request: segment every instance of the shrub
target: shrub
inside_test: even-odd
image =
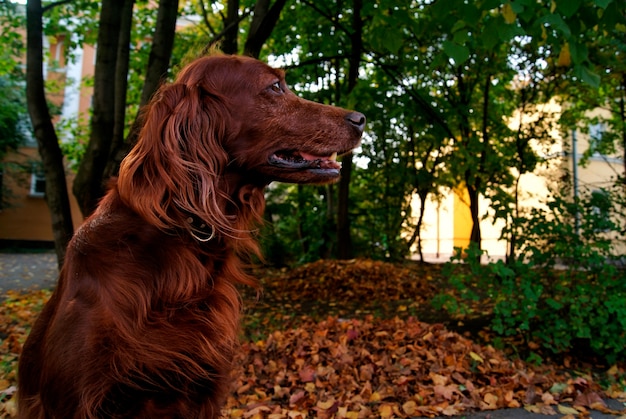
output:
[[[465,250],[466,258],[461,257],[461,251],[446,267],[451,286],[457,290],[454,297],[447,295],[438,297],[434,303],[457,313],[470,308],[469,301],[481,298],[483,304],[492,304],[493,310],[492,330],[502,336],[522,335],[526,342],[532,341],[555,353],[563,353],[580,343],[611,364],[626,354],[626,278],[624,254],[618,254],[624,242],[624,198],[618,189],[587,194],[573,202],[560,196],[553,197],[545,209],[534,209],[529,218],[517,220],[516,226],[519,236],[519,254],[507,263],[500,261],[484,265],[479,264],[481,252],[475,245]]]

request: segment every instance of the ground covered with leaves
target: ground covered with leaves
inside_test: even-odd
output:
[[[242,349],[233,375],[234,385],[224,416],[234,418],[397,418],[452,416],[472,411],[519,407],[536,412],[564,417],[589,417],[589,408],[621,416],[606,406],[604,398],[626,398],[623,365],[603,366],[586,363],[568,356],[540,365],[527,363],[505,346],[497,350],[490,343],[491,334],[479,320],[488,313],[488,308],[477,307],[472,318],[452,318],[431,308],[429,302],[435,294],[442,291],[441,271],[437,265],[393,264],[368,260],[321,261],[290,270],[258,270],[264,290],[258,298],[250,292],[243,293],[246,309],[242,333]],[[22,295],[10,294],[0,307],[0,417],[15,416],[16,363],[30,326],[50,294],[47,290]]]

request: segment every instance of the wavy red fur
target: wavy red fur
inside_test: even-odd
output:
[[[337,180],[337,172],[310,164],[292,165],[287,161],[274,164],[277,156],[302,149],[303,155],[327,156],[352,150],[359,142],[365,120],[362,114],[299,99],[284,84],[284,73],[249,57],[215,56],[198,59],[182,70],[174,83],[162,86],[144,112],[144,124],[137,143],[122,163],[118,177],[94,213],[83,224],[71,241],[56,289],[33,328],[19,360],[19,418],[216,418],[230,389],[229,374],[237,340],[241,303],[236,286],[256,284],[246,269],[251,258],[260,254],[254,232],[262,220],[265,188],[273,179],[301,183],[321,183]]]

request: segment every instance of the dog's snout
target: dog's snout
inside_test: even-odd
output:
[[[347,122],[353,126],[361,133],[364,131],[365,124],[366,120],[366,118],[362,113],[358,112],[349,112],[351,113],[347,114],[345,118]]]

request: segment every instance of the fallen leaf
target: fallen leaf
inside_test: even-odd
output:
[[[415,401],[411,400],[409,400],[402,405],[402,410],[403,410],[405,414],[410,415],[410,416],[415,414],[417,410],[417,405]]]
[[[393,407],[387,404],[384,404],[379,407],[379,414],[381,418],[389,418],[393,417]]]
[[[566,415],[578,415],[579,413],[579,411],[572,407],[570,407],[565,405],[559,404],[557,407],[559,413]]]
[[[480,363],[483,363],[484,361],[482,357],[476,353],[472,351],[469,353],[471,358],[476,361]]]

